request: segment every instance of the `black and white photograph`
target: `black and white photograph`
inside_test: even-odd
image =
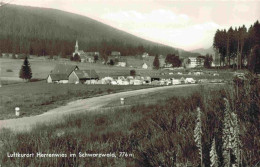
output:
[[[260,167],[260,0],[255,0],[0,0],[0,167]]]

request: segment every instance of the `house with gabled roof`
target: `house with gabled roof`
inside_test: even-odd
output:
[[[121,57],[121,53],[117,51],[112,51],[111,54],[112,57],[116,58],[120,58]]]
[[[99,77],[96,72],[95,70],[78,70],[74,71],[70,74],[68,78],[70,84],[71,83],[79,83],[79,82],[83,83],[87,81],[88,80],[98,80],[99,78]]]
[[[143,69],[148,69],[148,65],[145,63],[143,63],[142,66]]]
[[[47,83],[68,83],[68,79],[66,74],[49,74],[49,76],[47,78]]]
[[[142,58],[146,58],[149,57],[149,54],[146,52],[145,51],[142,55]]]
[[[69,79],[69,75],[74,71],[80,70],[79,69],[77,65],[58,64],[55,67],[48,76],[47,79],[47,83],[68,83]]]

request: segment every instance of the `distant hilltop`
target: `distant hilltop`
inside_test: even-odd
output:
[[[214,50],[212,45],[211,47],[207,49],[201,48],[193,50],[190,52],[198,53],[205,56],[207,54],[213,55],[214,54]]]

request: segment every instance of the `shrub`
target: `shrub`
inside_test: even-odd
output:
[[[134,70],[130,70],[130,76],[135,76],[136,75],[136,71]]]

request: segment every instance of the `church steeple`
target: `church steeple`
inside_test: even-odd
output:
[[[76,40],[75,51],[75,53],[78,53],[78,40]]]

